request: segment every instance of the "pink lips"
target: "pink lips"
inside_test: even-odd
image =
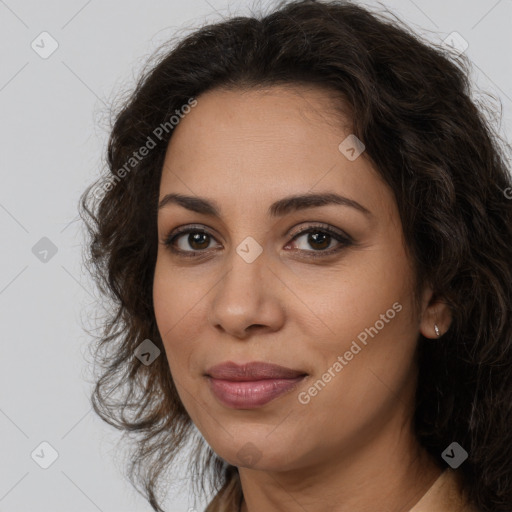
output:
[[[214,394],[223,404],[236,409],[250,409],[259,407],[296,387],[299,382],[307,375],[305,372],[263,362],[253,362],[242,365],[229,361],[210,368],[206,373],[209,382],[210,388]]]

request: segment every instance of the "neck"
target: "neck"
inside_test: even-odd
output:
[[[280,512],[295,512],[299,509],[309,510],[328,509],[333,512],[373,512],[377,509],[382,512],[407,512],[417,503],[442,472],[427,452],[419,446],[410,427],[402,428],[392,421],[378,436],[367,443],[341,455],[332,456],[332,450],[329,458],[288,471],[265,471],[239,467],[240,477],[244,498],[240,512],[257,512],[262,510]]]

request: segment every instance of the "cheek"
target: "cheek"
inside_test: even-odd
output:
[[[165,254],[159,255],[156,263],[153,286],[153,300],[155,315],[164,343],[167,337],[172,338],[175,333],[183,331],[184,327],[188,329],[193,328],[197,323],[198,312],[201,308],[202,301],[208,292],[209,287],[207,283],[192,277],[190,271],[180,270],[168,262]]]
[[[325,281],[327,285],[312,298],[324,323],[324,336],[315,338],[310,336],[309,352],[318,356],[315,368],[317,372],[312,388],[306,388],[304,398],[318,415],[333,415],[346,422],[366,415],[368,419],[385,405],[390,406],[400,391],[412,382],[414,370],[413,362],[418,332],[412,301],[412,290],[410,269],[404,253],[390,248],[378,250],[372,249],[360,256],[360,263],[352,265],[336,279]]]
[[[406,319],[406,306],[377,333],[367,334],[366,346],[355,337],[343,334],[346,328],[355,333],[366,333],[364,323],[357,325],[358,319],[339,319],[339,334],[330,344],[324,343],[320,354],[316,343],[311,343],[304,352],[315,361],[315,371],[308,383],[295,394],[291,417],[295,420],[296,428],[276,428],[264,441],[275,446],[300,445],[310,458],[321,460],[340,447],[352,447],[356,443],[367,443],[378,435],[390,419],[398,414],[408,403],[414,388],[414,369],[411,364],[414,349]],[[275,422],[290,426],[285,420],[287,412]],[[339,361],[338,356],[343,357],[343,363]],[[360,346],[352,345],[353,340]]]
[[[157,261],[155,271],[153,287],[153,300],[155,316],[158,329],[160,333],[173,376],[181,376],[181,380],[187,377],[189,367],[188,362],[194,350],[194,340],[198,338],[196,332],[201,324],[199,317],[201,313],[201,296],[198,292],[198,288],[192,283],[183,279],[180,274],[167,265],[161,264]]]
[[[165,345],[167,336],[178,319],[178,313],[177,308],[180,305],[176,299],[175,281],[164,269],[163,265],[160,265],[157,260],[155,271],[153,286],[153,301],[155,316],[158,329]]]
[[[356,335],[340,335],[330,347],[325,346],[321,358],[321,363],[316,366],[317,372],[306,386],[297,395],[299,413],[303,420],[309,422],[309,431],[316,432],[315,449],[329,453],[334,444],[345,443],[349,446],[357,439],[370,439],[376,436],[390,418],[409,403],[415,388],[415,368],[413,364],[415,344],[413,332],[408,326],[406,306],[383,326],[374,319],[371,323],[356,325],[356,320],[350,320],[349,329]],[[340,333],[343,327],[340,320]]]
[[[397,328],[397,324],[410,324],[412,320],[409,304],[412,296],[412,287],[409,263],[404,253],[392,246],[376,244],[372,247],[355,253],[340,266],[327,273],[320,273],[315,269],[296,274],[294,286],[297,296],[301,297],[314,315],[306,315],[321,329],[322,335],[315,338],[315,343],[320,339],[320,347],[328,351],[330,346],[338,351],[348,344],[347,351],[351,340],[378,322],[377,329],[385,333]]]

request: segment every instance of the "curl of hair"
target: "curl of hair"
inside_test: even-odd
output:
[[[103,293],[113,299],[116,308],[103,327],[95,355],[103,369],[91,397],[95,412],[111,425],[138,438],[128,475],[134,485],[143,484],[143,492],[154,510],[162,512],[155,490],[165,468],[170,466],[195,429],[178,396],[165,356],[146,366],[133,356],[135,348],[148,338],[165,354],[153,311],[152,289],[158,239],[156,228],[159,185],[166,148],[172,134],[171,128],[157,141],[153,131],[190,100],[218,86],[235,90],[286,84],[326,87],[351,110],[351,130],[366,146],[364,157],[369,158],[395,194],[408,251],[415,266],[418,292],[427,282],[449,306],[453,317],[449,331],[436,341],[418,337],[419,376],[413,427],[421,444],[443,465],[440,453],[455,440],[470,454],[459,470],[467,496],[483,512],[510,512],[512,508],[512,199],[512,186],[503,138],[484,116],[485,104],[471,100],[470,64],[464,55],[454,56],[444,46],[425,43],[400,22],[345,1],[318,2],[303,0],[285,3],[264,16],[236,17],[200,28],[161,55],[157,54],[142,72],[134,90],[115,117],[107,148],[108,174],[89,187],[80,198],[81,213],[90,237],[87,267]],[[221,459],[199,438],[192,459],[204,493],[205,476],[218,492],[206,511],[236,511],[242,498],[238,470]],[[118,172],[150,138],[158,144],[120,179]]]

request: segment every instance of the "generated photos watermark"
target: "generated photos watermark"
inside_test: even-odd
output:
[[[108,192],[114,188],[117,183],[135,168],[150,152],[150,151],[156,147],[158,142],[164,140],[165,136],[171,132],[179,123],[186,114],[190,113],[192,108],[196,106],[198,102],[195,98],[189,98],[186,104],[182,105],[180,109],[175,109],[175,115],[173,115],[166,121],[157,126],[147,138],[144,144],[134,151],[122,167],[118,169],[116,173],[110,176],[108,180],[102,183],[94,190],[93,194],[96,199],[100,199]]]
[[[303,391],[298,394],[298,402],[304,405],[309,403],[313,397],[317,395],[345,366],[347,366],[354,356],[360,353],[363,347],[367,345],[369,336],[373,338],[391,321],[403,308],[399,302],[395,302],[385,313],[380,315],[380,319],[375,322],[373,326],[366,328],[358,334],[357,339],[361,345],[355,340],[353,340],[349,349],[343,355],[339,355],[336,360],[318,380],[313,385],[309,387],[307,391]]]

